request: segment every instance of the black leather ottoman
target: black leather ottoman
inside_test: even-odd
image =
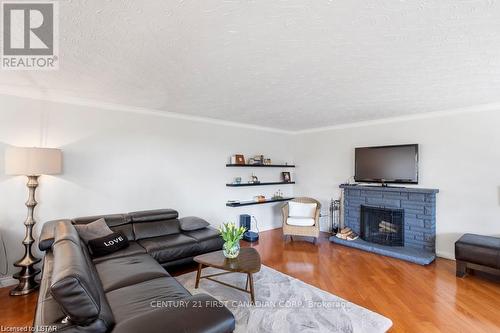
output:
[[[464,277],[469,269],[480,270],[496,274],[500,274],[500,238],[471,234],[464,234],[455,244],[456,272],[457,277]]]

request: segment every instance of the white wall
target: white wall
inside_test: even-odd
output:
[[[36,234],[39,233],[42,222],[52,219],[93,214],[129,212],[136,210],[163,208],[176,208],[181,216],[194,215],[202,217],[215,225],[227,221],[237,221],[238,215],[244,213],[254,214],[263,230],[281,225],[278,205],[274,204],[235,208],[225,207],[225,201],[232,199],[250,199],[257,194],[271,195],[278,187],[227,188],[224,184],[239,175],[246,181],[253,171],[263,180],[279,180],[281,169],[238,169],[225,167],[230,155],[238,152],[246,155],[261,154],[271,157],[276,162],[293,162],[288,136],[282,133],[180,119],[48,102],[0,95],[0,229],[7,243],[9,263],[22,256],[22,245],[27,193],[24,177],[13,177],[4,175],[4,150],[9,145],[59,147],[63,149],[64,171],[62,175],[41,177],[37,197],[39,204],[36,210],[37,219]],[[294,187],[290,186],[280,188],[286,195],[292,195]]]
[[[287,195],[306,195],[321,199],[326,214],[330,198],[339,196],[338,185],[346,181],[353,173],[354,147],[361,146],[413,143],[420,143],[420,187],[438,188],[437,233],[437,249],[440,256],[453,258],[453,242],[464,232],[500,235],[500,130],[500,110],[460,114],[378,124],[360,125],[295,135],[249,128],[136,113],[5,96],[0,96],[0,227],[6,241],[10,264],[22,255],[23,222],[26,214],[25,202],[27,195],[24,178],[4,175],[4,150],[9,145],[59,147],[64,150],[64,174],[57,176],[43,176],[37,193],[38,201],[36,235],[44,221],[56,218],[169,207],[177,209],[182,216],[195,215],[205,218],[215,225],[225,221],[236,221],[240,213],[256,215],[262,230],[281,226],[279,204],[227,209],[225,202],[230,199],[248,199],[257,194],[270,195],[279,188]],[[247,188],[228,188],[224,185],[237,175],[247,179],[253,170],[263,180],[279,179],[280,169],[248,169],[224,168],[230,154],[239,152],[248,155],[262,153],[273,158],[274,162],[296,162],[295,186]],[[323,230],[329,219],[323,218]]]
[[[437,255],[454,258],[454,243],[461,234],[468,232],[489,235],[500,235],[500,110],[495,111],[474,112],[452,115],[377,124],[355,126],[301,134],[295,137],[294,152],[298,165],[295,192],[318,198],[327,205],[329,198],[339,196],[338,185],[345,182],[353,175],[354,166],[354,148],[358,146],[369,146],[412,143],[420,143],[420,181],[418,187],[435,188],[441,190],[437,197]]]

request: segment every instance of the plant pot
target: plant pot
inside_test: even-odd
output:
[[[231,243],[225,242],[223,246],[223,253],[225,257],[230,259],[235,258],[239,255],[240,250],[240,246],[239,242],[233,243]]]

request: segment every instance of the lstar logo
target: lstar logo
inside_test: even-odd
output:
[[[11,1],[2,3],[2,54],[1,65],[2,69],[15,70],[47,70],[58,69],[58,43],[57,34],[58,30],[57,3],[44,1],[42,2],[32,2]]]

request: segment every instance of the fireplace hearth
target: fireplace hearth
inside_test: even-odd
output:
[[[361,205],[361,220],[360,237],[367,242],[390,246],[404,246],[404,209],[398,209],[384,208]]]

